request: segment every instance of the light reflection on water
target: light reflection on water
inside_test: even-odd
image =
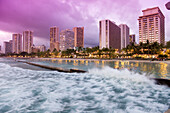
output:
[[[102,60],[102,61],[97,60],[93,61],[85,60],[61,60],[63,59],[55,60],[57,59],[53,60],[40,59],[38,60],[33,60],[33,62],[40,63],[40,64],[54,66],[64,68],[70,69],[71,68],[82,69],[87,71],[92,68],[96,67],[98,68],[102,68],[106,66],[113,67],[111,68],[118,69],[125,69],[125,68],[132,71],[139,73],[146,73],[147,76],[151,76],[159,78],[166,78],[170,79],[170,66],[166,63],[158,63],[142,62],[136,61],[138,62],[122,61],[106,61]]]

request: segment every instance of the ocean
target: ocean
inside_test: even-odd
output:
[[[0,113],[65,113],[162,113],[166,111],[170,106],[170,87],[155,84],[155,81],[151,80],[146,76],[146,72],[139,73],[125,68],[125,69],[118,70],[106,65],[106,66],[99,68],[97,67],[89,68],[87,73],[65,73],[54,71],[47,70],[32,66],[27,65],[22,63],[14,63],[15,61],[0,58]]]

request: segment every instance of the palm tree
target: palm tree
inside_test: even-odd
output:
[[[140,46],[139,47],[141,51],[140,51],[143,55],[143,48],[144,46],[142,42],[140,42]]]
[[[170,48],[170,42],[169,40],[166,44],[166,48]]]
[[[109,51],[109,58],[113,58],[115,55],[115,49],[114,48],[110,48]]]
[[[99,55],[99,59],[102,54],[102,50],[99,50],[97,54]]]
[[[24,57],[28,55],[28,53],[26,52],[21,52],[20,55]]]
[[[155,42],[151,44],[151,52],[152,54],[156,54],[158,49],[156,48],[159,48],[159,43],[157,42]]]
[[[127,47],[125,48],[123,48],[122,51],[124,51],[127,55]]]
[[[150,45],[149,40],[147,40],[146,47],[148,51],[148,55],[149,53],[149,49]]]
[[[78,47],[78,52],[82,51],[82,47]]]

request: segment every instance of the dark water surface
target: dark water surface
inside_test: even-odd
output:
[[[107,66],[116,69],[127,69],[137,73],[144,74],[151,77],[152,78],[161,78],[170,79],[170,65],[166,64],[168,63],[159,62],[161,63],[147,62],[138,62],[140,61],[134,62],[124,60],[120,61],[97,61],[79,60],[65,60],[57,59],[59,60],[53,59],[54,60],[44,59],[32,59],[27,61],[33,62],[39,64],[51,66],[55,67],[59,67],[67,69],[73,68],[80,69],[88,71],[89,69],[98,68],[100,69]]]

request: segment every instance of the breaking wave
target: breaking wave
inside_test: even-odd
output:
[[[64,73],[53,71],[38,71],[13,67],[3,63],[0,63],[0,112],[39,112],[43,113],[48,112],[69,112],[73,113],[86,112],[98,112],[111,113],[109,112],[118,113],[154,113],[160,113],[165,112],[168,108],[170,104],[170,89],[165,86],[156,85],[153,81],[149,80],[145,75],[141,75],[127,70],[119,70],[108,67],[105,67],[101,69],[94,68],[89,70],[88,73]]]

